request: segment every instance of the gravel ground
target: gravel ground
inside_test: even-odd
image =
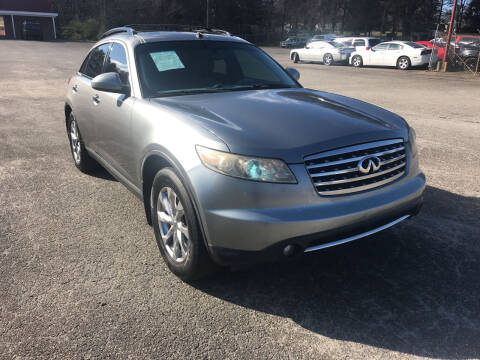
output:
[[[98,358],[299,358],[310,359],[367,358],[388,359],[426,357],[451,359],[480,357],[480,223],[480,78],[465,74],[436,74],[418,70],[404,72],[392,69],[355,69],[350,67],[297,64],[303,86],[330,91],[372,102],[402,115],[416,128],[422,166],[428,179],[424,208],[419,216],[374,237],[307,256],[295,262],[257,266],[240,272],[225,272],[191,286],[180,281],[169,272],[159,256],[151,228],[146,224],[141,203],[119,183],[101,169],[91,177],[80,173],[73,165],[65,133],[63,113],[63,97],[68,76],[77,70],[90,44],[0,41],[0,358],[90,359]],[[288,51],[266,48],[282,65],[288,64]]]

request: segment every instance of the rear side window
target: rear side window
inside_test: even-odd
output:
[[[95,77],[103,72],[103,66],[105,58],[111,44],[107,43],[108,44],[103,44],[93,49],[89,54],[82,65],[80,72],[85,75],[91,78]]]
[[[403,49],[403,46],[399,44],[393,43],[394,44],[389,44],[389,48],[387,49],[392,50],[399,50]]]
[[[374,50],[378,51],[379,50],[385,50],[387,49],[387,45],[389,44],[386,43],[382,43],[377,45],[374,47]]]
[[[124,85],[129,85],[129,74],[127,58],[126,52],[124,48],[121,44],[117,43],[113,43],[111,50],[109,54],[105,63],[105,68],[104,72],[115,72],[119,74],[121,80]]]
[[[365,41],[366,40],[361,39],[357,39],[354,41],[354,45],[355,47],[358,46],[366,46]]]

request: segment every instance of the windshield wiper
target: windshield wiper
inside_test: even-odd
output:
[[[222,91],[222,89],[206,88],[199,88],[195,89],[191,89],[175,90],[170,90],[160,91],[156,92],[155,96],[160,96],[162,97],[167,96],[188,95],[206,93],[212,93]]]
[[[292,88],[292,86],[281,84],[251,84],[247,85],[240,85],[229,87],[218,87],[217,89],[221,90],[230,91],[252,90],[263,89],[277,89],[288,88]]]

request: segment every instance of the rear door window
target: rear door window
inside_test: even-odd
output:
[[[403,49],[403,46],[399,44],[393,43],[391,44],[389,44],[388,50],[399,50]]]
[[[80,72],[81,73],[91,78],[95,77],[103,72],[103,67],[105,60],[107,54],[110,47],[111,43],[107,43],[99,46],[93,49],[89,54],[82,65]]]
[[[387,45],[389,44],[386,43],[382,43],[377,45],[374,47],[375,52],[376,51],[386,50],[387,49]]]
[[[354,45],[355,47],[358,46],[366,46],[365,41],[366,40],[361,39],[357,39],[354,41]]]
[[[117,72],[121,80],[124,85],[129,85],[129,72],[128,68],[127,55],[125,49],[121,44],[117,43],[113,43],[112,47],[105,63],[105,68],[103,72]]]

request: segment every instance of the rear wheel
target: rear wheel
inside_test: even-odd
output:
[[[185,281],[197,279],[206,275],[213,271],[215,267],[207,252],[192,203],[180,178],[172,168],[164,168],[158,172],[153,181],[151,197],[152,215],[152,222],[157,243],[162,256],[171,271],[180,278]]]
[[[403,56],[397,60],[397,68],[401,70],[407,70],[410,68],[411,64],[409,57]]]
[[[67,132],[70,144],[71,151],[74,161],[76,167],[81,171],[85,173],[88,173],[95,169],[98,165],[95,160],[91,158],[86,149],[83,142],[77,122],[73,113],[71,113],[67,121]]]
[[[324,55],[323,59],[323,63],[328,66],[332,65],[334,61],[333,58],[333,56],[329,53],[328,53]]]
[[[352,59],[352,65],[355,67],[361,67],[363,64],[363,60],[361,56],[359,55],[355,55]]]

